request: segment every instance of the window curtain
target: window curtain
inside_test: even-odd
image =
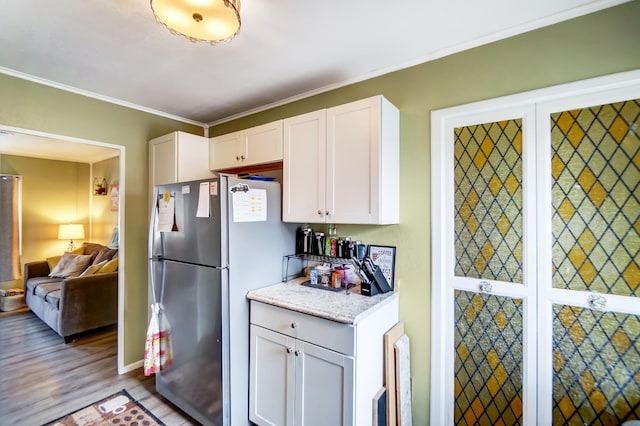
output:
[[[21,176],[0,175],[0,282],[16,280],[21,276],[20,265],[21,237],[20,233],[21,223],[21,208],[20,204],[21,200]]]

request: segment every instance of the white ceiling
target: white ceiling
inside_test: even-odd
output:
[[[348,1],[328,0],[243,0],[241,6],[242,28],[232,42],[215,45],[193,43],[182,37],[173,35],[155,20],[148,0],[2,0],[0,12],[0,72],[25,78],[122,104],[201,124],[213,124],[279,104],[410,66],[493,41],[622,3],[627,0],[352,0]]]
[[[64,140],[0,129],[0,154],[6,154],[19,156],[34,157],[53,160],[77,162],[89,163],[93,163],[117,156],[120,150],[103,146],[80,142],[76,141]]]

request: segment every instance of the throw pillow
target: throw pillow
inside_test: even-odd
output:
[[[102,249],[106,247],[102,245],[97,243],[88,242],[84,242],[82,246],[83,246],[84,251],[82,254],[96,254]]]
[[[108,261],[104,261],[97,264],[90,265],[90,266],[83,271],[80,275],[81,276],[96,274],[107,262]]]
[[[58,256],[54,256],[46,258],[49,268],[50,271],[53,271],[56,266],[60,260],[62,256],[60,255]],[[78,254],[83,255],[84,253],[84,245],[83,245],[67,253],[76,254]]]
[[[86,268],[92,257],[91,255],[81,255],[65,252],[58,263],[49,275],[50,277],[65,278],[77,276],[81,274]]]
[[[83,255],[85,254],[85,249],[84,245],[81,246],[75,249],[68,253],[74,254],[78,254]]]
[[[117,253],[117,249],[110,249],[106,247],[103,247],[97,254],[95,258],[92,263],[93,265],[106,261],[111,260],[116,253]]]
[[[98,273],[106,273],[113,272],[117,271],[118,267],[118,258],[116,258],[106,262],[106,264],[99,269]]]
[[[61,255],[59,256],[55,256],[46,258],[49,268],[50,271],[53,271],[56,266],[59,262],[62,256]]]

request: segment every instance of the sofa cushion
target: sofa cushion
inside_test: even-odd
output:
[[[53,271],[56,266],[59,262],[62,256],[60,255],[58,256],[54,256],[46,258],[49,268],[50,271]]]
[[[36,277],[34,278],[30,278],[27,282],[25,286],[25,292],[32,294],[36,294],[35,291],[37,287],[43,284],[52,283],[61,283],[63,280],[63,278],[43,277]]]
[[[59,262],[62,256],[63,255],[56,255],[58,256],[47,257],[46,260],[49,266],[49,271],[53,271],[56,266]],[[84,249],[85,251],[84,245],[83,245],[67,253],[76,254],[84,255]]]
[[[54,269],[49,275],[51,277],[59,277],[64,278],[78,276],[84,271],[89,263],[92,259],[92,255],[78,255],[65,252],[62,257]]]
[[[101,268],[106,265],[108,261],[106,260],[104,261],[99,263],[95,263],[91,265],[80,274],[80,276],[92,275],[93,274],[98,273]]]
[[[99,253],[102,249],[106,248],[104,245],[96,243],[84,242],[82,246],[84,251],[80,254],[89,255],[96,253],[95,254]]]
[[[116,255],[118,250],[116,249],[109,249],[108,247],[104,247],[98,251],[92,263],[92,265],[94,265],[113,259],[114,255]]]
[[[97,272],[98,273],[108,273],[117,271],[118,267],[118,259],[117,257],[105,263]]]
[[[46,302],[51,304],[55,306],[57,310],[58,308],[59,310],[60,298],[61,290],[53,290],[55,291],[51,291],[46,295],[45,300]]]
[[[35,288],[35,295],[42,298],[46,300],[46,296],[51,292],[60,290],[62,283],[62,281],[58,282],[45,283],[41,284]]]

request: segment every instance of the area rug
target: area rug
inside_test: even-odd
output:
[[[131,397],[125,389],[121,391],[76,411],[44,425],[45,426],[102,426],[107,425],[130,426],[163,426],[165,425],[144,407]]]

